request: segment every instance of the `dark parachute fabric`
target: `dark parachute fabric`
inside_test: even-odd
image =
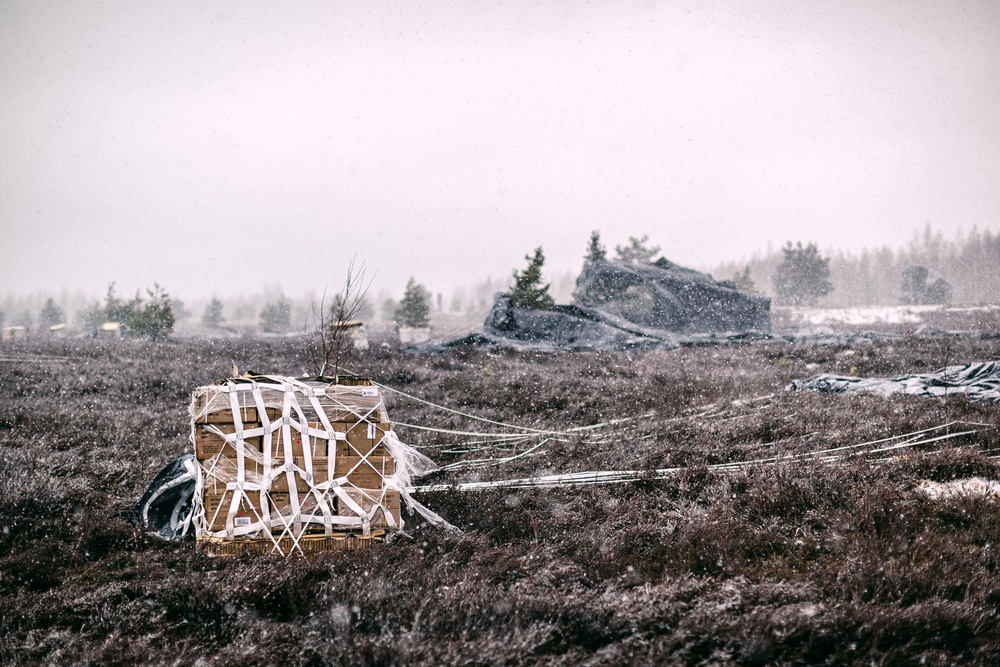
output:
[[[740,291],[731,281],[716,281],[709,275],[679,266],[662,258],[652,264],[626,264],[604,261],[588,263],[577,280],[574,301],[581,308],[596,313],[603,322],[649,335],[660,336],[667,332],[683,334],[734,332],[770,332],[770,299]]]
[[[183,539],[190,531],[195,481],[195,457],[187,453],[167,464],[152,481],[134,509],[134,522],[146,532],[164,539],[174,541]]]
[[[621,328],[602,321],[598,313],[571,305],[556,306],[554,310],[531,310],[514,307],[508,294],[496,294],[494,305],[484,324],[484,334],[495,340],[541,349],[566,350],[615,350],[658,347],[677,348],[677,342],[665,332],[658,336],[646,335]]]
[[[942,397],[964,395],[971,401],[981,401],[1000,405],[1000,360],[967,365],[945,367],[931,373],[910,375],[891,378],[875,378],[865,379],[854,377],[823,374],[792,382],[787,389],[793,391],[813,391],[833,393],[867,392],[885,395],[901,394],[928,397]]]
[[[674,349],[683,344],[709,344],[770,339],[770,299],[741,292],[730,281],[717,282],[708,275],[678,266],[663,258],[653,264],[625,264],[603,261],[588,263],[577,280],[573,305],[560,305],[551,310],[531,310],[514,307],[508,294],[498,294],[482,331],[438,345],[426,346],[423,350],[444,349],[461,345],[491,345],[516,347],[520,349],[578,351],[640,349]]]

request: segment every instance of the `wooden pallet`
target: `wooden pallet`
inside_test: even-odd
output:
[[[231,539],[213,538],[198,540],[197,547],[200,553],[209,556],[227,557],[251,554],[260,555],[268,554],[279,555],[290,555],[294,554],[305,555],[327,551],[356,551],[365,549],[377,543],[383,542],[385,538],[385,531],[372,531],[371,535],[366,537],[353,533],[337,533],[332,536],[318,535],[308,535],[301,537],[296,548],[291,538],[283,538],[275,542],[268,539],[235,538]]]

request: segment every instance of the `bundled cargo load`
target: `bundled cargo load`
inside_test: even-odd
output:
[[[199,547],[208,554],[223,555],[251,552],[288,555],[333,549],[360,549],[403,529],[402,500],[434,523],[448,524],[410,498],[406,490],[413,475],[433,467],[433,462],[400,441],[393,432],[379,388],[363,377],[348,377],[299,379],[281,376],[246,375],[195,389],[190,408],[196,465],[191,521]]]

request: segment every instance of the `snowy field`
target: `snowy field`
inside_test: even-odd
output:
[[[841,308],[817,308],[777,307],[773,309],[777,318],[786,326],[826,326],[835,329],[846,327],[857,328],[881,328],[887,325],[923,325],[936,326],[949,323],[964,328],[982,328],[976,322],[1000,319],[1000,306],[992,305],[987,306],[955,307],[933,305],[923,306],[876,306]]]

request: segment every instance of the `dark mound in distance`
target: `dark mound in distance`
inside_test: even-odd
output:
[[[702,336],[745,339],[748,333],[766,339],[770,330],[770,298],[740,292],[730,281],[716,281],[709,275],[679,266],[662,258],[653,264],[626,264],[604,261],[589,262],[577,280],[573,305],[557,305],[551,310],[517,308],[509,294],[498,293],[482,332],[445,343],[445,348],[461,344],[508,345],[524,349],[578,351],[645,349],[671,349]]]

